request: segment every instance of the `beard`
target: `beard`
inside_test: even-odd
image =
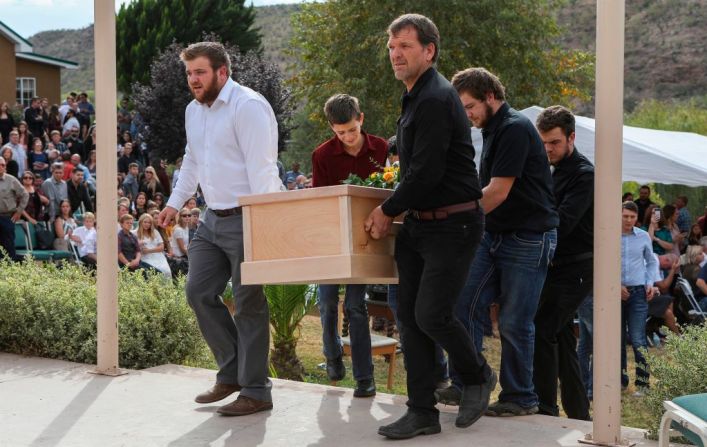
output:
[[[220,93],[220,89],[218,87],[218,81],[217,76],[214,76],[209,84],[203,84],[201,94],[197,94],[191,86],[190,87],[191,92],[195,99],[200,103],[205,103],[209,104],[213,103]]]
[[[492,118],[493,114],[493,110],[491,106],[487,103],[486,102],[484,103],[485,107],[485,112],[484,116],[480,118],[478,124],[477,128],[482,129],[486,127],[490,119]]]

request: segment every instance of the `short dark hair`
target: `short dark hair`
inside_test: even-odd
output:
[[[133,168],[134,167],[139,168],[139,165],[137,163],[133,162],[132,161],[129,165],[129,169]]]
[[[539,114],[536,120],[536,126],[540,132],[548,132],[559,127],[567,138],[568,137],[575,132],[575,117],[569,109],[559,105],[555,105],[546,108]]]
[[[505,89],[498,77],[483,67],[473,67],[457,72],[452,79],[452,84],[458,93],[465,93],[469,94],[476,99],[481,101],[485,100],[488,93],[492,93],[497,100],[505,101]]]
[[[180,58],[183,62],[190,61],[202,56],[207,58],[210,62],[211,66],[214,71],[224,66],[226,67],[229,78],[232,74],[230,57],[225,47],[220,42],[213,42],[205,41],[191,44],[180,53]]]
[[[634,212],[638,215],[638,207],[634,202],[630,201],[626,201],[622,203],[622,210],[628,210]]]
[[[622,202],[626,201],[627,200],[629,196],[633,197],[633,193],[631,192],[625,192],[622,196]]]
[[[685,195],[678,195],[677,198],[677,199],[681,200],[686,206],[688,203],[688,197]]]
[[[353,119],[358,119],[361,114],[358,98],[345,94],[335,94],[327,100],[324,106],[324,113],[330,124],[343,124],[347,123]]]
[[[440,35],[437,26],[428,17],[418,14],[404,14],[395,19],[388,27],[387,32],[389,36],[394,36],[405,28],[411,27],[415,29],[417,33],[417,38],[421,45],[426,46],[432,43],[435,47],[435,51],[432,59],[432,63],[436,63],[439,57],[440,47]]]
[[[651,188],[647,185],[643,185],[641,186],[640,186],[639,190],[646,189],[650,192]]]

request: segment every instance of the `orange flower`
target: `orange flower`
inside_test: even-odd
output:
[[[386,172],[383,174],[383,178],[386,182],[390,183],[394,180],[395,174],[392,172]]]

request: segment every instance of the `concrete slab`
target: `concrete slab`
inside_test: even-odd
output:
[[[405,412],[405,397],[381,393],[373,399],[353,399],[352,390],[320,385],[274,380],[274,409],[270,412],[235,418],[222,417],[215,412],[219,405],[197,405],[192,397],[212,385],[215,375],[214,371],[167,365],[116,377],[96,376],[88,373],[94,366],[0,353],[0,446],[16,447],[23,446],[186,446],[374,446],[391,444],[376,433],[378,426],[394,421]],[[442,407],[442,434],[418,437],[404,443],[410,446],[426,446],[430,445],[490,447],[509,446],[536,447],[581,446],[577,441],[591,430],[591,423],[541,416],[514,418],[484,418],[466,430],[454,427],[455,409]],[[624,429],[623,436],[638,442],[638,446],[657,446],[655,442],[644,440],[642,430]]]

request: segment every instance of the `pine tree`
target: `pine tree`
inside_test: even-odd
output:
[[[149,80],[151,63],[160,52],[173,42],[186,45],[201,40],[204,33],[212,33],[219,36],[224,44],[236,45],[243,54],[249,51],[262,52],[259,30],[254,28],[255,11],[253,6],[244,6],[245,0],[138,0],[122,5],[116,19],[118,88],[128,94],[135,81],[145,85]]]

